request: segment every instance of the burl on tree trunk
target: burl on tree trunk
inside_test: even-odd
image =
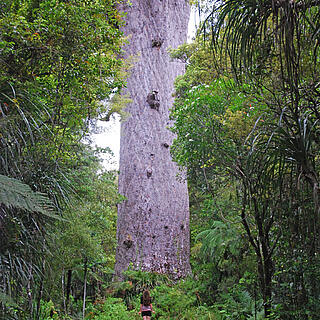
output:
[[[121,132],[120,163],[119,192],[128,198],[118,208],[117,246],[115,271],[118,276],[131,265],[135,269],[168,274],[175,278],[183,277],[190,273],[189,254],[189,206],[186,180],[177,179],[178,168],[172,161],[169,148],[175,136],[167,129],[170,125],[169,112],[173,102],[174,81],[177,76],[183,74],[185,66],[179,61],[172,60],[167,51],[169,47],[175,48],[186,41],[188,20],[190,12],[188,1],[184,0],[139,0],[123,6],[122,9],[126,12],[124,32],[129,38],[129,44],[124,48],[126,57],[131,55],[137,58],[127,83],[127,91],[133,101],[126,110],[130,115],[126,121],[122,123]]]

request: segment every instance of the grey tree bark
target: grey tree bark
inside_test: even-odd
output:
[[[127,91],[133,101],[126,110],[130,115],[121,128],[119,192],[128,198],[118,209],[117,246],[115,271],[118,276],[131,265],[135,269],[168,274],[175,278],[180,278],[190,273],[189,254],[189,209],[187,185],[186,181],[177,178],[178,168],[172,161],[169,148],[175,136],[167,129],[170,125],[169,112],[173,102],[174,81],[177,76],[183,74],[185,66],[182,62],[172,60],[167,51],[169,47],[175,48],[186,41],[190,8],[187,0],[133,0],[131,5],[124,5],[123,10],[127,12],[124,32],[129,38],[129,43],[125,48],[125,55],[138,57],[127,82]]]

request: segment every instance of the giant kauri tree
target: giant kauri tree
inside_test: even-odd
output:
[[[126,15],[123,30],[128,39],[128,43],[124,49],[126,57],[133,56],[135,61],[127,85],[127,92],[132,100],[126,110],[130,116],[122,123],[121,134],[119,191],[128,199],[118,207],[118,244],[116,256],[116,274],[119,275],[130,266],[135,269],[168,274],[175,278],[183,277],[190,272],[189,257],[189,206],[186,180],[177,178],[179,171],[177,165],[173,163],[170,154],[170,146],[174,137],[168,128],[170,126],[169,111],[173,102],[173,86],[175,78],[184,72],[184,64],[169,57],[168,48],[174,48],[186,41],[189,12],[189,5],[187,0],[143,0],[125,4],[122,8]]]

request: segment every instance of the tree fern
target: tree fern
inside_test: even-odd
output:
[[[227,248],[231,254],[236,254],[238,249],[239,243],[238,235],[236,231],[233,227],[228,224],[226,224],[221,221],[214,221],[211,229],[206,230],[199,233],[196,239],[202,241],[202,250],[203,254],[211,257],[215,257],[220,258],[224,253]]]

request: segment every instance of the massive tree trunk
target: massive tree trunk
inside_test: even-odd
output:
[[[186,180],[177,179],[178,168],[172,161],[169,148],[174,137],[167,127],[170,126],[169,110],[172,106],[174,83],[175,78],[184,72],[184,64],[179,61],[173,61],[167,51],[169,47],[175,48],[186,40],[189,15],[188,0],[140,0],[124,6],[123,10],[127,12],[124,33],[129,36],[129,43],[125,48],[126,57],[133,55],[136,59],[127,84],[127,90],[133,101],[126,109],[130,115],[126,121],[122,123],[121,134],[119,191],[128,199],[118,207],[118,225],[117,234],[118,242],[115,271],[118,276],[131,265],[135,269],[168,274],[175,278],[180,278],[190,273],[189,256],[189,206]]]

